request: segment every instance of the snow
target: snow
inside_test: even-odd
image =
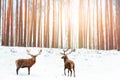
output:
[[[28,73],[27,68],[21,68],[18,75],[16,75],[16,69],[15,60],[21,58],[30,58],[30,56],[26,54],[26,49],[29,49],[32,54],[37,54],[38,52],[41,48],[29,47],[25,48],[26,47],[10,47],[0,46],[0,80],[120,80],[120,75],[119,77],[120,71],[120,52],[116,50],[107,50],[109,51],[103,50],[93,50],[81,48],[82,49],[76,49],[76,51],[68,55],[69,59],[73,60],[75,63],[76,77],[71,76],[73,77],[64,76],[64,64],[62,59],[61,58],[62,55],[59,53],[62,52],[62,49],[46,48],[42,48],[42,54],[38,56],[36,62],[31,68],[31,73],[30,75],[26,74]],[[66,72],[67,74],[67,69]]]

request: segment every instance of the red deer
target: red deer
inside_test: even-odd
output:
[[[15,61],[17,69],[16,67],[16,73],[18,76],[18,70],[21,68],[28,68],[28,75],[30,75],[30,69],[33,65],[33,63],[34,65],[36,61],[36,57],[41,54],[42,50],[40,50],[38,54],[34,55],[30,54],[30,51],[28,50],[26,50],[28,55],[29,55],[33,58],[23,59],[19,59]]]
[[[68,50],[63,50],[64,53],[60,53],[64,56],[60,57],[64,60],[64,75],[66,75],[66,74],[65,70],[68,69],[68,77],[69,75],[69,70],[71,72],[70,76],[72,76],[72,68],[74,72],[74,78],[75,76],[75,65],[74,61],[70,60],[69,59],[67,55],[74,51],[75,51],[75,49],[71,50],[68,54],[65,53],[69,50],[67,49]]]

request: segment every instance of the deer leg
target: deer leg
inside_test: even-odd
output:
[[[69,75],[72,76],[72,70],[70,69],[71,74]]]
[[[69,75],[69,68],[68,70],[68,77]]]
[[[16,73],[18,76],[18,72],[20,68],[20,67],[17,67],[16,69]]]
[[[75,68],[73,66],[74,76],[75,78]]]
[[[28,67],[28,75],[30,75],[30,67]]]
[[[65,69],[67,68],[64,68],[64,73],[65,77],[66,75]]]

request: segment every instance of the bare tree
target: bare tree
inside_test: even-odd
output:
[[[15,40],[15,45],[18,46],[19,36],[19,24],[18,20],[19,22],[18,17],[18,0],[16,0],[16,26],[15,31],[16,29]]]
[[[87,48],[87,25],[88,27],[87,22],[87,17],[88,19],[87,15],[87,11],[89,10],[85,9],[84,12],[85,12],[84,17],[85,15],[84,24],[84,48]]]
[[[109,47],[109,41],[107,40],[109,40],[108,27],[109,20],[107,19],[109,19],[108,16],[108,0],[106,0],[105,9],[105,24],[106,28],[105,26],[106,39],[106,48],[108,51]]]
[[[24,41],[23,42],[25,48],[26,45],[26,41],[27,43],[26,38],[26,33],[27,21],[27,0],[24,0],[24,6],[25,4],[24,8],[25,6],[24,13]]]
[[[112,0],[109,0],[109,17],[110,15],[109,20],[109,49],[113,49],[113,24],[112,26],[113,22],[112,19],[113,21],[113,15],[112,4]]]
[[[98,19],[99,13],[99,6],[98,8],[99,4],[98,6],[98,0],[96,0],[96,11],[97,17],[96,15],[97,19],[96,17],[97,23],[96,21],[97,27],[97,49],[99,49],[99,44],[100,46],[99,41],[99,17]]]
[[[91,23],[90,18],[91,11],[90,4],[90,0],[88,0],[88,15],[87,13],[88,17],[88,23],[87,21],[88,29],[88,33],[87,31],[88,35],[87,33],[88,37],[88,48],[92,49],[91,48],[91,30],[90,26],[91,28],[90,23]]]
[[[45,0],[44,3],[45,3],[44,8],[45,12],[44,13],[44,47],[49,47],[49,22],[50,8],[50,0],[47,0],[47,3]]]
[[[6,45],[9,46],[9,42],[10,38],[9,34],[11,26],[11,7],[12,5],[11,0],[9,0],[8,3],[7,16],[7,25],[6,34],[7,32],[6,37],[6,41],[7,41]]]
[[[113,49],[117,49],[117,30],[116,17],[118,15],[115,14],[113,14]],[[117,5],[116,4],[116,0],[113,0],[113,5]],[[116,7],[117,6],[115,6],[115,7]],[[115,11],[116,13],[116,10]],[[115,16],[114,17],[114,15],[115,15]]]
[[[79,32],[78,30],[79,34],[79,48],[82,48],[83,46],[83,29],[84,27],[82,22],[83,20],[83,16],[82,18],[83,14],[83,0],[80,0],[79,5],[79,30],[78,28]]]
[[[34,18],[33,16],[34,21],[33,22],[33,27],[32,25],[33,29],[33,47],[36,47],[36,16],[37,18],[36,13],[37,9],[36,11],[37,7],[37,0],[33,0],[34,3],[33,4],[34,8],[33,9],[34,13],[33,11],[34,15]]]
[[[14,44],[14,40],[13,42],[14,39],[13,30],[14,32],[13,27],[13,16],[14,18],[13,13],[13,0],[11,0],[11,16],[10,14],[11,18],[11,28],[10,33],[11,31],[10,36],[10,46],[13,46]]]
[[[23,43],[23,25],[22,18],[23,20],[22,15],[22,3],[23,5],[22,1],[24,0],[20,0],[20,4],[19,15],[19,41],[18,45],[21,46],[23,46],[22,41]]]
[[[57,1],[53,0],[53,22],[52,35],[52,46],[53,48],[57,48],[58,46],[58,26],[56,25],[57,21],[57,17],[55,16],[57,15],[56,12],[56,8],[55,10],[56,6],[56,4],[55,6],[56,2]]]
[[[100,8],[99,12],[100,10],[99,14],[100,13],[99,17],[100,15],[99,19],[100,17],[99,21],[100,25],[99,23],[99,32],[100,30],[99,35],[99,40],[100,38],[99,42],[100,44],[99,45],[99,49],[102,49],[103,51],[104,47],[104,39],[103,32],[104,34],[103,29],[102,16],[103,18],[102,13],[102,0],[100,0]]]
[[[120,7],[119,3],[120,5],[120,0],[116,0],[116,22],[117,30],[116,28],[117,32],[117,49],[120,50],[120,34],[119,36],[120,32],[120,25],[119,27],[120,23],[120,14],[119,16],[120,12]]]
[[[61,46],[62,49],[63,47],[63,37],[62,39],[63,35],[62,32],[63,34],[62,29],[63,29],[62,26],[62,7],[63,1],[62,0],[58,0],[60,1],[59,4],[59,14],[60,18],[59,16],[60,20],[59,18],[60,22],[59,24],[60,30],[60,34],[61,42],[60,40]]]
[[[30,7],[30,0],[28,0],[28,19],[27,17],[28,21],[28,25],[27,30],[28,35],[27,39],[28,37],[27,45],[30,46],[31,46],[31,36],[30,38],[31,34],[30,36],[31,32],[31,21],[30,10],[31,10]]]
[[[34,20],[35,16],[34,13],[35,15],[34,8],[35,10],[34,6],[35,8],[34,4],[34,0],[32,0],[32,15],[30,28],[30,45],[32,48],[33,44],[33,36],[34,32],[33,34],[34,28]],[[30,6],[31,6],[31,5],[30,4]]]
[[[1,12],[2,8],[1,7],[1,0],[0,1],[0,35],[1,33],[1,15],[2,17]]]
[[[42,25],[41,27],[42,21],[42,0],[40,0],[39,15],[39,21],[38,25],[39,23],[38,28],[38,46],[41,47],[42,47]]]
[[[68,24],[67,22],[68,26],[68,48],[72,47],[71,46],[71,26],[70,22],[71,24],[70,19],[70,0],[67,0],[67,18]]]
[[[3,16],[2,21],[3,19],[2,24],[3,27],[2,28],[2,45],[5,45],[6,43],[6,31],[5,33],[6,27],[6,0],[5,0],[1,3],[3,3],[3,10],[2,14]]]

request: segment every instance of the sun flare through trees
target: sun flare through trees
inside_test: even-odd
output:
[[[38,47],[59,48],[81,48],[98,49],[107,50],[112,49],[116,49],[120,50],[120,15],[119,17],[120,11],[120,4],[119,6],[120,1],[118,0],[0,0],[0,26],[2,37],[2,45],[7,46],[19,46]]]

